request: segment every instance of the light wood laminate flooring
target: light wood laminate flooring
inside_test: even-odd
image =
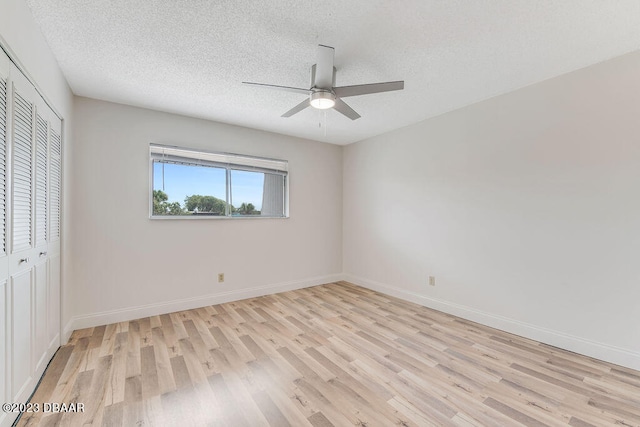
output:
[[[20,419],[19,426],[293,426],[423,426],[440,425],[463,426],[640,426],[640,373],[522,338],[344,282],[340,282],[272,295],[75,331],[68,344],[59,348],[31,402],[84,402],[85,413],[26,414]]]

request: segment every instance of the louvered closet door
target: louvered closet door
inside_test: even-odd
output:
[[[34,204],[32,212],[34,225],[33,236],[35,250],[34,257],[34,314],[33,318],[34,326],[34,342],[33,357],[34,369],[37,374],[43,370],[47,362],[47,350],[49,346],[48,329],[47,323],[48,319],[48,303],[50,299],[48,272],[49,268],[48,257],[47,226],[48,220],[47,216],[48,200],[48,155],[49,137],[53,114],[41,100],[36,100],[35,125],[34,163],[32,168],[34,175],[32,192]]]
[[[51,355],[50,348],[57,348],[59,341],[59,274],[59,241],[50,249],[49,244],[49,164],[50,142],[52,138],[58,141],[61,130],[61,123],[54,113],[40,97],[36,97],[34,101],[32,159],[31,170],[32,174],[31,181],[31,225],[31,256],[27,264],[32,267],[32,325],[33,340],[32,359],[32,370],[37,378],[43,371]],[[23,243],[26,239],[19,230],[14,229],[13,235],[17,243]],[[21,195],[15,190],[20,183],[20,175],[15,175],[14,180],[14,199],[18,200]],[[15,169],[23,166],[26,173],[26,165],[21,165],[18,158],[16,158]],[[19,210],[14,209],[14,219],[18,221]],[[28,213],[25,206],[24,213]]]
[[[34,278],[33,215],[33,150],[35,138],[35,121],[37,92],[13,65],[10,70],[11,85],[10,121],[11,125],[10,144],[10,205],[11,211],[8,223],[9,249],[9,290],[12,315],[11,320],[11,346],[10,357],[11,375],[9,401],[20,402],[29,391],[36,378],[34,367],[35,349],[37,345],[34,334],[35,315],[36,311],[35,303]]]
[[[38,315],[47,316],[36,322],[37,336],[47,345],[37,350],[42,356],[49,356],[48,349],[59,346],[60,334],[60,214],[61,178],[61,142],[62,122],[48,106],[42,102],[37,105],[35,159],[34,170],[35,175],[34,230],[35,247],[37,260],[35,267],[35,283],[37,292],[46,292],[46,301],[47,313],[39,312]],[[36,370],[42,369],[44,365],[36,364]],[[48,361],[46,357],[41,362]]]
[[[48,329],[48,338],[50,347],[60,345],[60,284],[61,264],[60,249],[61,227],[61,194],[62,172],[62,123],[57,117],[53,117],[50,122],[49,143],[49,149],[48,200],[47,212],[48,220],[47,236],[48,240],[48,270],[49,278],[48,283],[49,301],[48,305],[49,309],[47,325]]]

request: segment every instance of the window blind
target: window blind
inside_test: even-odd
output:
[[[264,174],[262,209],[262,215],[269,216],[281,216],[285,211],[284,188],[286,176],[273,174]]]
[[[185,149],[177,147],[150,144],[150,148],[151,158],[155,161],[167,163],[173,163],[197,166],[220,167],[231,167],[242,170],[266,172],[273,173],[286,174],[288,170],[288,161],[225,153],[205,152]]]

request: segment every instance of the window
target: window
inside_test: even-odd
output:
[[[286,217],[288,213],[287,204],[288,161],[245,156],[235,154],[204,152],[175,147],[150,144],[151,179],[150,212],[152,218],[199,217]]]

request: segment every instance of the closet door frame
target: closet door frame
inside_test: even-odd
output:
[[[5,84],[5,104],[4,108],[5,116],[4,130],[5,168],[5,180],[4,184],[5,196],[4,250],[0,252],[0,375],[0,399],[2,403],[10,401],[11,364],[9,342],[12,313],[10,301],[11,299],[9,281],[8,234],[7,225],[9,214],[8,205],[10,196],[8,190],[10,183],[8,176],[8,162],[9,158],[8,151],[11,144],[10,139],[11,96],[10,67],[11,62],[4,52],[0,51],[0,78]],[[9,414],[0,413],[0,425],[9,425]]]

